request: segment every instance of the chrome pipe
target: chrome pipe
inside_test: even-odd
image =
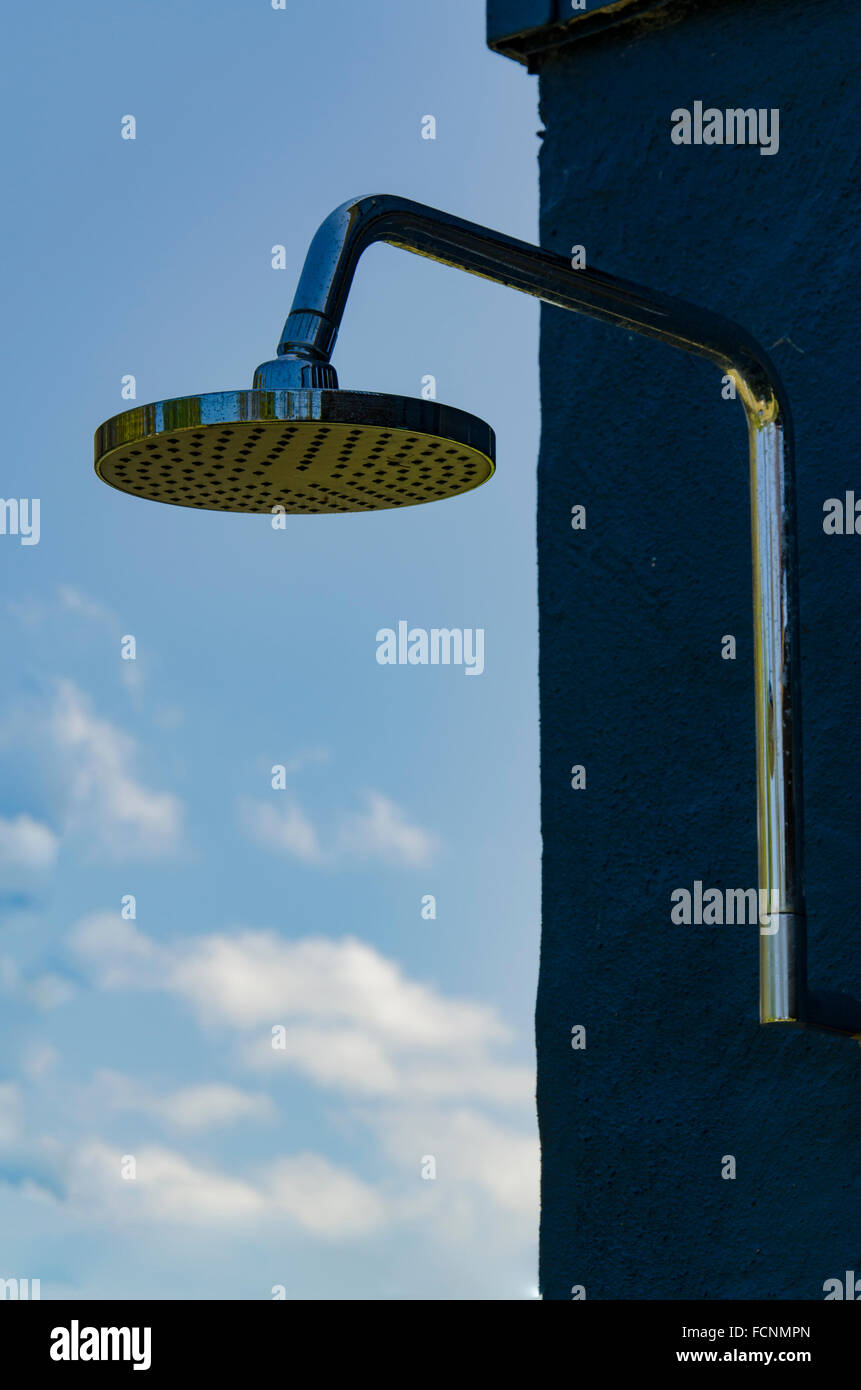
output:
[[[753,641],[757,776],[758,879],[771,913],[760,925],[760,1022],[802,1022],[806,1009],[806,923],[802,853],[803,835],[800,730],[799,634],[792,450],[788,421],[775,420],[761,426],[749,412],[750,488],[753,577]]]
[[[731,320],[592,269],[573,270],[567,258],[415,202],[390,195],[374,195],[351,200],[333,211],[321,225],[311,243],[278,349],[278,357],[329,364],[357,263],[366,247],[381,241],[531,295],[547,303],[606,321],[711,359],[725,371],[738,373],[745,400],[763,422],[776,417],[782,387],[773,364],[753,338]],[[283,376],[275,373],[254,385],[285,386],[296,385],[285,362]]]
[[[800,674],[795,505],[791,416],[782,383],[768,355],[746,331],[731,321],[683,301],[591,269],[573,269],[566,258],[423,205],[390,195],[374,195],[345,202],[324,221],[313,239],[274,361],[258,367],[253,386],[263,389],[337,385],[330,360],[358,260],[369,245],[381,241],[527,293],[547,303],[611,323],[709,359],[733,380],[746,413],[749,434],[757,777],[758,873],[772,911],[760,926],[760,1022],[798,1024],[861,1038],[861,1003],[845,994],[813,994],[807,988],[806,923],[804,900]]]

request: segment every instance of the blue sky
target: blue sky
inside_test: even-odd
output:
[[[497,431],[497,475],[474,494],[401,513],[293,518],[277,532],[267,518],[201,513],[141,502],[104,487],[91,470],[94,427],[123,408],[121,377],[135,375],[138,402],[243,386],[274,351],[310,237],[329,210],[356,193],[395,192],[535,241],[537,90],[525,70],[486,51],[482,0],[446,0],[431,7],[375,0],[271,8],[269,0],[174,0],[135,7],[93,1],[85,7],[29,8],[14,19],[14,67],[4,85],[7,192],[6,309],[11,326],[2,497],[41,500],[39,544],[1,535],[0,808],[0,1277],[40,1278],[43,1297],[267,1298],[278,1284],[294,1299],[525,1298],[533,1291],[538,1198],[531,1027],[538,954],[539,873],[534,478],[538,434],[536,305],[531,300],[387,247],[373,247],[360,264],[334,360],[343,386],[416,395],[432,373],[439,399],[487,418]],[[458,667],[379,666],[374,635],[403,618],[413,625],[485,629],[485,673],[471,679]],[[435,115],[437,140],[420,138],[423,115]],[[287,789],[272,790],[270,769],[286,766]],[[437,919],[421,919],[424,894],[436,895]],[[120,139],[125,114],[136,116],[136,140]],[[121,660],[123,636],[135,636],[137,659]],[[274,244],[286,246],[286,270],[271,268]],[[135,895],[135,920],[121,917],[123,895]],[[424,1156],[436,1158],[436,1179],[421,1178]]]

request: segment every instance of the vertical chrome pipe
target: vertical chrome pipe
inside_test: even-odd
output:
[[[802,850],[803,839],[799,630],[791,416],[779,377],[767,354],[743,328],[725,318],[675,298],[592,269],[573,270],[566,258],[434,209],[393,195],[370,195],[343,203],[321,224],[311,244],[275,360],[261,365],[254,376],[255,389],[337,385],[329,362],[359,258],[370,244],[381,241],[497,282],[555,305],[668,343],[684,351],[707,357],[732,378],[746,411],[750,444],[759,885],[770,911],[760,928],[760,1020],[764,1023],[798,1023],[861,1038],[861,1002],[845,994],[808,992]]]
[[[800,736],[799,630],[791,426],[780,414],[763,424],[757,413],[748,409],[753,587],[753,643],[756,732],[758,861],[761,901],[768,905],[760,927],[760,1022],[802,1022],[806,1014],[806,929],[803,868],[803,808]]]

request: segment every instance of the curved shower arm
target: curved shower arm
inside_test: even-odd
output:
[[[768,912],[760,918],[760,1022],[804,1025],[861,1038],[861,1003],[845,993],[813,994],[807,987],[805,906],[804,902],[799,631],[792,436],[789,407],[780,379],[767,354],[745,330],[721,316],[595,270],[575,268],[562,256],[398,196],[373,195],[344,202],[323,222],[312,241],[278,349],[278,361],[259,367],[254,386],[273,388],[300,384],[337,385],[337,379],[328,365],[358,260],[369,245],[382,241],[523,292],[552,305],[600,319],[710,359],[732,378],[745,409],[749,435],[752,532],[759,884]]]
[[[381,241],[504,285],[561,308],[585,314],[664,341],[686,351],[708,357],[734,377],[745,405],[763,424],[789,414],[777,372],[767,355],[746,331],[721,316],[589,268],[575,271],[566,257],[394,195],[369,195],[343,203],[323,221],[311,243],[277,352],[328,364],[358,261],[366,247]]]

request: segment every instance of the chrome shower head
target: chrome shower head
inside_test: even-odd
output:
[[[276,507],[295,514],[358,512],[407,507],[473,490],[494,472],[494,434],[487,424],[466,412],[432,401],[366,392],[303,388],[236,391],[189,396],[134,408],[113,417],[100,426],[95,437],[95,472],[107,483],[134,496],[197,509],[252,513],[270,512]]]

